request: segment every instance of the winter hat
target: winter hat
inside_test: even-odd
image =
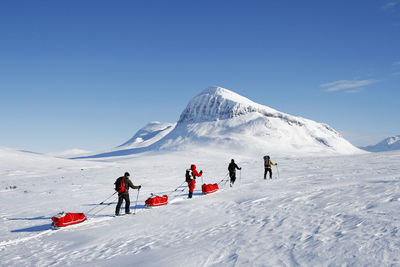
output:
[[[124,176],[126,177],[130,177],[130,176],[129,172],[125,172]]]

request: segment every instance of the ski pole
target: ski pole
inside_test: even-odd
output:
[[[139,195],[140,189],[138,189],[138,191],[135,205],[134,214],[136,214],[137,203]]]
[[[88,213],[94,209],[98,206],[104,204],[104,202],[108,200],[110,198],[118,192],[114,192],[114,193],[103,201],[98,204],[97,204],[92,208],[88,211],[85,213]]]
[[[279,170],[277,164],[276,166],[278,175],[278,179],[280,179]]]

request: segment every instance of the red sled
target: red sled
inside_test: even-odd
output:
[[[149,198],[145,201],[145,206],[150,207],[155,207],[165,205],[168,203],[168,196],[166,195],[161,196],[163,197],[159,196],[153,196]]]
[[[207,194],[211,193],[216,192],[219,188],[218,184],[203,184],[202,187],[202,192],[203,194]]]
[[[87,219],[84,213],[68,213],[62,212],[56,215],[51,218],[53,222],[52,223],[52,227],[54,228],[63,227],[75,224],[80,223],[86,220]]]

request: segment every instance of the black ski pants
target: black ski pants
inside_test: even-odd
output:
[[[231,172],[229,173],[230,179],[230,183],[233,184],[234,184],[234,183],[236,179],[236,172]]]
[[[270,179],[272,179],[272,172],[271,168],[265,168],[264,177],[265,180],[268,172],[269,172],[270,176]]]
[[[118,199],[118,203],[116,207],[115,214],[118,215],[119,215],[121,205],[122,205],[123,200],[125,200],[125,213],[129,213],[130,211],[130,202],[129,193],[120,193]]]

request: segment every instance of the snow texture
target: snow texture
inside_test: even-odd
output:
[[[204,150],[146,154],[91,160],[67,160],[6,149],[0,149],[0,221],[0,260],[2,266],[228,266],[400,266],[400,164],[400,152],[370,153],[354,155],[321,157],[309,156],[271,156],[271,160],[278,163],[278,168],[273,167],[273,180],[263,180],[263,155],[251,155],[224,153],[219,150]],[[138,198],[136,215],[113,217],[116,201],[113,189],[114,180],[126,171],[130,171],[134,185],[143,185]],[[243,170],[237,172],[237,181],[232,188],[220,182],[221,189],[213,194],[201,195],[201,184],[218,182],[227,177],[227,167],[232,157]],[[88,216],[88,220],[80,224],[55,230],[50,229],[51,217],[61,211],[70,212],[83,212]],[[198,179],[193,199],[187,199],[187,190],[184,181],[185,171],[194,162],[205,173]],[[144,202],[152,193],[159,195],[168,194],[170,201],[168,205],[152,209],[145,209]],[[131,190],[131,211],[134,211],[137,190]],[[111,196],[102,206],[98,204]]]
[[[47,155],[60,158],[69,158],[78,156],[83,155],[90,154],[91,152],[86,150],[78,149],[70,149],[60,152],[52,152],[45,154]]]

